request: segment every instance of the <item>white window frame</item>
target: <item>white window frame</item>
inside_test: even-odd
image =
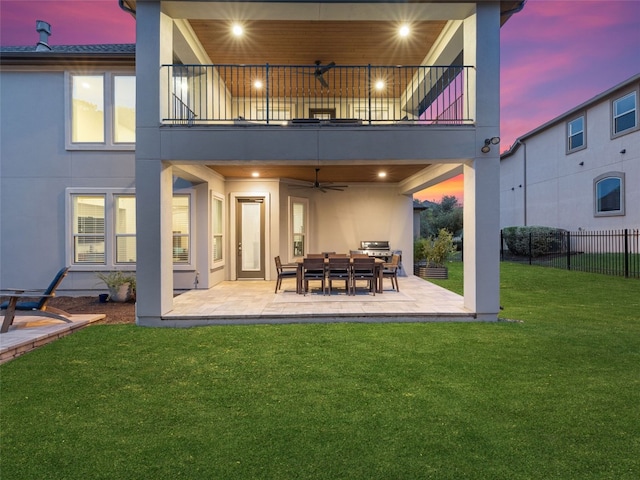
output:
[[[226,259],[225,250],[226,226],[225,206],[224,195],[215,192],[211,192],[211,252],[210,256],[211,264],[211,268],[217,268],[225,265]],[[214,214],[214,206],[215,202],[220,202],[221,210],[221,216],[219,229],[216,229],[216,218]],[[216,259],[214,255],[214,246],[216,237],[220,237],[221,253],[221,259]]]
[[[86,71],[69,71],[65,72],[65,122],[66,127],[65,142],[65,146],[66,150],[86,150],[131,151],[135,150],[135,142],[131,143],[116,143],[114,140],[114,119],[115,121],[114,109],[115,77],[122,76],[131,76],[135,77],[135,72],[131,71],[120,71],[88,70]],[[81,143],[72,141],[73,120],[73,109],[72,105],[73,99],[73,76],[103,76],[104,80],[104,142],[83,142]]]
[[[309,199],[307,198],[289,196],[288,215],[288,226],[289,224],[288,233],[288,262],[292,262],[302,257],[295,255],[294,246],[294,230],[293,210],[294,204],[303,204],[304,210],[304,225],[303,253],[305,254],[309,252],[309,216],[310,212],[309,207]]]
[[[130,197],[134,199],[134,204],[137,200],[135,194],[126,194],[115,193],[110,197],[113,203],[112,207],[113,209],[113,224],[114,228],[113,233],[114,262],[117,266],[127,265],[135,265],[136,262],[117,262],[117,244],[119,238],[132,238],[136,239],[136,247],[137,245],[137,229],[135,233],[118,233],[117,224],[118,211],[116,207],[117,205],[116,200],[121,197]],[[136,260],[137,262],[137,250],[136,252]]]
[[[116,258],[116,236],[115,219],[116,215],[115,206],[115,196],[131,196],[136,197],[135,189],[101,188],[90,188],[70,187],[65,190],[66,213],[65,240],[66,264],[72,266],[74,271],[111,271],[115,270],[136,271],[136,263],[117,263]],[[74,256],[73,206],[73,199],[74,195],[101,196],[105,197],[105,217],[104,221],[105,253],[105,260],[103,264],[90,263],[76,263]],[[194,206],[195,196],[193,189],[181,189],[173,192],[173,196],[189,196],[189,248],[189,261],[185,263],[173,263],[173,271],[188,270],[193,270],[196,262],[195,253],[195,210]]]
[[[611,101],[611,125],[612,139],[635,131],[639,129],[638,114],[638,95],[637,90],[633,90],[619,97],[615,98]],[[620,131],[616,131],[616,119],[633,111],[634,117],[634,125],[631,127]],[[634,106],[632,110],[628,110],[620,114],[616,115],[616,104],[630,96],[634,96]]]
[[[190,221],[188,237],[188,258],[187,262],[172,263],[174,270],[193,270],[196,262],[195,257],[195,227],[196,223],[194,203],[195,199],[193,190],[188,189],[173,190],[173,197],[182,196],[189,196],[189,223]],[[180,234],[181,237],[188,236],[185,234]],[[172,244],[173,242],[174,234],[172,236]]]
[[[566,153],[568,154],[573,153],[577,151],[585,149],[587,145],[586,130],[586,115],[582,114],[573,118],[566,123]],[[582,145],[575,147],[571,148],[571,139],[582,132]],[[581,119],[582,121],[582,130],[574,132],[571,131],[572,124]]]
[[[625,216],[625,176],[624,172],[608,172],[598,176],[594,179],[593,184],[594,206],[594,217]],[[620,209],[612,211],[598,211],[598,185],[600,182],[610,178],[614,178],[620,180]]]

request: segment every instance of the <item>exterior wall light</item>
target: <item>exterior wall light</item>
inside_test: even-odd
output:
[[[491,138],[485,139],[484,144],[481,150],[482,153],[486,153],[490,152],[491,148],[489,147],[492,145],[497,145],[500,141],[500,137],[493,137]]]

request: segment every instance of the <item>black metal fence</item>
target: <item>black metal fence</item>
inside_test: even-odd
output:
[[[606,231],[580,231],[574,232],[559,230],[544,233],[530,232],[522,234],[515,238],[511,235],[508,239],[504,231],[501,231],[501,260],[525,263],[586,272],[599,273],[630,278],[640,278],[640,229],[625,229]]]

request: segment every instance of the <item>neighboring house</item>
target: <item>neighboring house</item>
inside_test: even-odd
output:
[[[556,227],[572,231],[640,228],[640,124],[639,120],[640,78],[638,74],[520,137],[510,149],[501,156],[500,179],[501,227],[531,225]]]
[[[499,307],[498,211],[499,153],[494,143],[486,152],[485,144],[499,141],[499,27],[523,7],[524,1],[449,0],[405,2],[251,1],[244,2],[121,0],[121,7],[136,17],[137,41],[134,54],[131,46],[62,47],[48,51],[46,29],[39,48],[3,48],[0,53],[1,147],[1,217],[0,285],[44,285],[61,264],[71,264],[71,272],[61,291],[78,293],[96,288],[95,270],[137,270],[137,323],[158,326],[162,315],[172,309],[174,292],[192,288],[209,288],[225,280],[275,279],[274,255],[288,262],[309,252],[352,250],[363,240],[388,240],[393,248],[402,251],[405,265],[413,264],[413,193],[465,172],[465,307],[480,319],[496,320]],[[404,22],[410,27],[406,38],[397,35]],[[234,21],[244,28],[244,35],[234,36]]]

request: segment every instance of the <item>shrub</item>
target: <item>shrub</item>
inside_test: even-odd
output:
[[[414,263],[426,262],[426,248],[428,240],[424,238],[419,238],[414,241]]]
[[[456,252],[453,240],[453,235],[445,229],[440,229],[437,238],[430,237],[427,239],[422,238],[418,239],[414,242],[414,261],[417,263],[426,261],[428,266],[442,267]]]
[[[517,256],[528,256],[537,257],[566,251],[565,238],[565,230],[551,227],[537,226],[521,226],[519,227],[507,227],[502,230],[503,238],[507,245],[508,250],[513,254]]]

